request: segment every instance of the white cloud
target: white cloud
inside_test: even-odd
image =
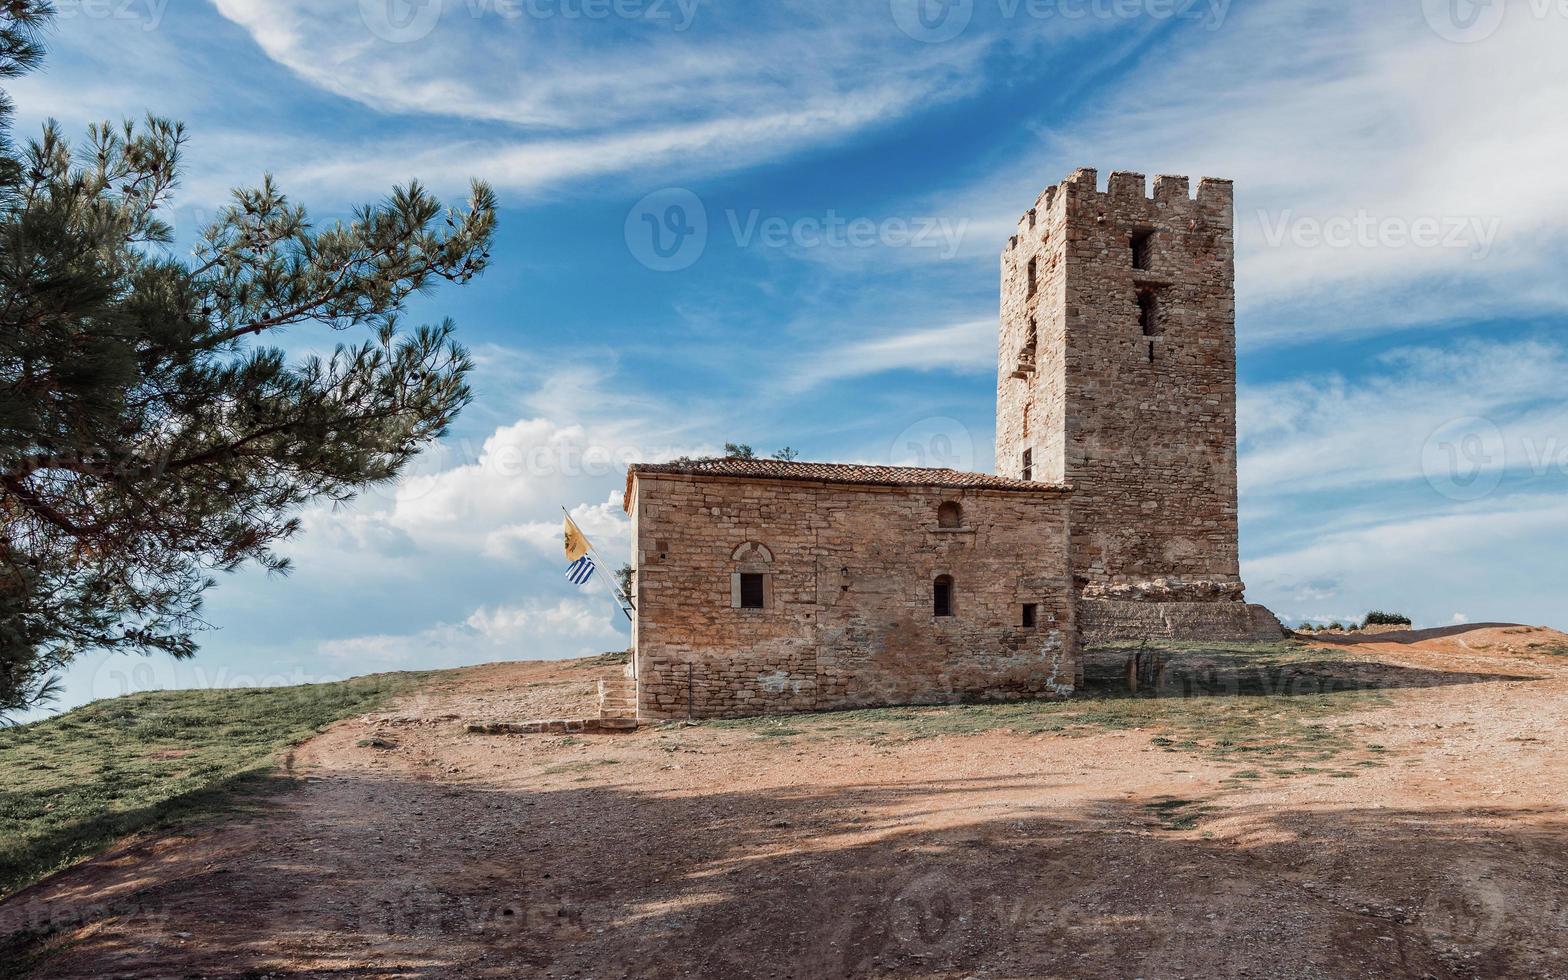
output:
[[[783,378],[791,389],[805,389],[824,382],[871,375],[896,370],[937,370],[978,371],[996,368],[997,325],[994,320],[977,320],[892,334],[828,348],[811,354],[800,367]]]
[[[1514,496],[1449,507],[1445,512],[1347,529],[1326,528],[1307,544],[1249,559],[1242,566],[1250,599],[1282,611],[1300,608],[1305,602],[1337,604],[1354,608],[1386,607],[1410,615],[1420,627],[1451,624],[1452,599],[1458,595],[1490,621],[1539,619],[1539,610],[1560,608],[1560,556],[1568,547],[1568,500],[1559,495]]]
[[[981,39],[937,47],[898,43],[885,9],[862,11],[836,4],[792,5],[789,11],[704,5],[690,30],[672,30],[670,24],[615,19],[595,24],[497,13],[495,4],[448,3],[430,33],[403,44],[378,39],[355,4],[326,5],[305,0],[213,0],[219,13],[245,29],[267,55],[315,86],[378,110],[492,123],[485,139],[382,146],[368,153],[363,145],[319,147],[283,174],[296,186],[349,189],[405,180],[412,172],[445,189],[472,174],[512,189],[534,190],[560,181],[680,163],[684,174],[735,168],[854,132],[964,94],[974,82],[964,69],[976,67],[989,42]]]
[[[1491,453],[1491,465],[1546,477],[1568,450],[1568,412],[1561,403],[1562,379],[1568,372],[1568,348],[1536,340],[1511,343],[1470,342],[1445,348],[1421,347],[1398,349],[1384,355],[1352,381],[1338,374],[1307,374],[1285,383],[1242,387],[1239,397],[1242,495],[1319,490],[1445,476],[1431,471],[1433,435],[1455,420],[1476,419],[1468,425],[1478,431],[1495,425],[1502,452]]]
[[[461,666],[502,660],[553,659],[594,654],[618,643],[619,636],[603,612],[609,608],[607,600],[598,603],[585,599],[563,599],[551,606],[538,601],[477,609],[462,623],[444,623],[406,634],[373,634],[321,642],[319,652],[331,660],[351,662],[356,672],[412,665],[427,668]]]
[[[1481,44],[1452,44],[1429,30],[1417,4],[1357,4],[1329,10],[1310,4],[1235,5],[1221,30],[1176,32],[1084,112],[1042,132],[1035,145],[1013,154],[1021,163],[952,192],[934,211],[970,220],[972,255],[988,258],[1041,187],[1080,166],[1114,169],[1230,177],[1237,181],[1238,282],[1242,344],[1308,341],[1333,334],[1368,333],[1511,312],[1568,309],[1568,290],[1560,271],[1567,249],[1568,185],[1558,178],[1568,150],[1568,130],[1560,125],[1561,106],[1568,102],[1568,16],[1532,17],[1528,4],[1512,4],[1504,29]],[[1372,244],[1302,246],[1294,232],[1331,220],[1364,216],[1379,224]],[[1417,247],[1384,233],[1432,219],[1457,247]],[[1265,233],[1288,214],[1290,235],[1273,247]],[[1495,228],[1498,237],[1482,258],[1474,247]],[[1464,226],[1457,240],[1449,237],[1450,226]]]

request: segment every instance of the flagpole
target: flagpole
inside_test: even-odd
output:
[[[629,622],[634,622],[632,614],[636,607],[619,587],[618,579],[611,577],[617,573],[612,573],[591,542],[579,527],[578,531],[587,545],[589,551],[600,565],[606,569],[606,582],[611,585],[612,593],[617,602],[618,609],[625,615]],[[563,513],[567,519],[571,520],[570,513],[565,507],[561,506]]]

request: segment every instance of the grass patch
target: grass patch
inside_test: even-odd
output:
[[[58,717],[0,731],[0,771],[6,774],[0,793],[0,898],[140,831],[173,828],[231,807],[237,792],[260,789],[281,752],[336,721],[374,708],[390,697],[413,688],[425,675],[404,673],[299,687],[141,693],[94,703]]]
[[[1212,760],[1266,767],[1273,772],[1318,764],[1363,747],[1353,727],[1334,723],[1335,717],[1389,703],[1387,694],[1380,692],[1379,665],[1354,658],[1350,653],[1284,641],[1264,644],[1168,644],[1160,648],[1167,664],[1162,686],[1133,695],[1126,692],[1120,667],[1122,650],[1099,650],[1090,657],[1085,690],[1070,700],[870,709],[702,722],[708,727],[747,733],[756,738],[795,736],[888,743],[1007,730],[1024,734],[1082,737],[1113,731],[1148,731],[1152,745],[1165,751],[1196,753]]]

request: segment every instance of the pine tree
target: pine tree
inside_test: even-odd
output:
[[[258,188],[238,190],[198,242],[194,259],[175,258],[170,227],[160,218],[178,181],[185,129],[168,119],[90,127],[84,146],[74,148],[53,123],[24,147],[10,141],[10,103],[0,108],[0,371],[0,719],[49,696],[52,673],[83,651],[97,649],[192,656],[203,597],[215,574],[254,564],[281,573],[290,566],[273,548],[299,530],[298,511],[307,501],[346,501],[370,485],[394,479],[423,446],[440,437],[469,398],[469,355],[454,341],[451,322],[402,331],[397,319],[409,296],[443,281],[465,283],[486,267],[497,214],[492,192],[475,182],[466,210],[447,210],[417,183],[320,230],[267,177]],[[0,0],[0,76],[14,76],[37,64],[50,11],[44,0]],[[291,360],[266,342],[284,329],[307,326],[361,334],[327,356]]]

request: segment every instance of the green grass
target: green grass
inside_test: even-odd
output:
[[[1338,650],[1323,650],[1284,640],[1269,644],[1167,644],[1160,648],[1168,664],[1162,688],[1128,694],[1118,665],[1125,650],[1095,650],[1085,692],[1069,700],[923,707],[884,708],[705,722],[708,727],[735,730],[763,740],[787,736],[892,743],[942,736],[964,736],[1005,729],[1023,734],[1081,737],[1112,731],[1146,731],[1153,746],[1166,752],[1199,754],[1212,760],[1245,766],[1232,778],[1259,779],[1258,766],[1276,775],[1318,772],[1314,765],[1365,747],[1351,725],[1335,723],[1338,716],[1390,703],[1369,669],[1375,666]]]
[[[301,687],[143,693],[95,703],[55,718],[0,731],[0,898],[140,831],[175,828],[234,806],[239,794],[262,789],[281,752],[335,721],[369,710],[416,685],[424,675],[406,673]]]

